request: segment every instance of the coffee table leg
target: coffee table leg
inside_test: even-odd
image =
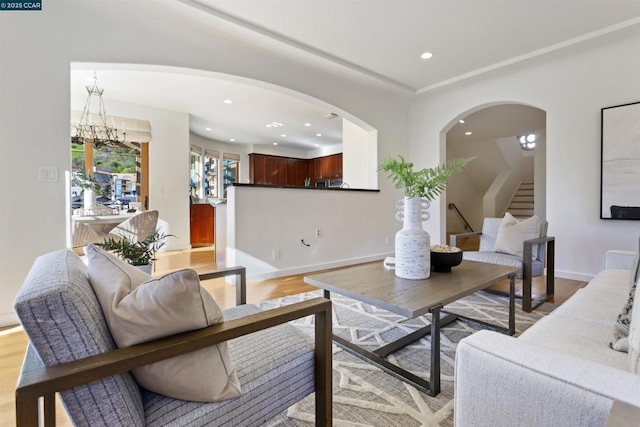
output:
[[[327,299],[330,299],[330,291],[324,290],[323,291],[323,297]]]
[[[429,381],[430,385],[429,396],[435,396],[440,393],[441,386],[440,381],[440,311],[443,306],[439,305],[432,308],[430,312],[432,316],[431,325],[431,355],[430,379]]]
[[[511,274],[510,276],[509,307],[509,323],[508,334],[512,336],[515,334],[515,274]]]

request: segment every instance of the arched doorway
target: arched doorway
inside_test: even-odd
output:
[[[446,210],[446,234],[457,233],[471,230],[480,231],[484,217],[502,217],[508,210],[516,216],[525,217],[535,215],[546,219],[546,112],[538,108],[520,103],[504,102],[478,106],[463,113],[451,121],[443,132],[445,143],[446,160],[458,157],[476,157],[462,173],[454,175],[447,187],[445,204]],[[523,135],[534,135],[535,147],[522,147],[517,138]]]

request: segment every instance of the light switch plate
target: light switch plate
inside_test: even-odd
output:
[[[38,182],[58,182],[58,172],[57,168],[53,167],[38,167]]]

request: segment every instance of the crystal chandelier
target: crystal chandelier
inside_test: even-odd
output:
[[[124,131],[120,137],[118,130],[115,126],[110,126],[107,122],[107,117],[102,96],[105,90],[97,85],[97,76],[94,71],[93,84],[85,86],[88,94],[85,106],[79,122],[71,124],[71,142],[78,144],[92,143],[96,146],[111,145],[121,145],[125,142],[126,135]],[[98,113],[92,113],[90,112],[92,98],[97,97],[97,103]]]

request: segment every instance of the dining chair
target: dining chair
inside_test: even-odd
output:
[[[109,232],[109,237],[117,238],[126,238],[132,242],[142,241],[152,234],[156,232],[159,214],[157,210],[151,210],[142,212],[126,220],[118,225]]]

